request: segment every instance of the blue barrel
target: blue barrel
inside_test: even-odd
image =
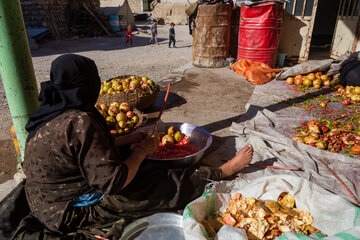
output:
[[[112,27],[115,31],[120,31],[119,18],[119,16],[117,15],[110,15],[109,18],[109,22]]]

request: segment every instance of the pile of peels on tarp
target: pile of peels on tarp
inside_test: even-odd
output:
[[[279,195],[279,196],[277,201],[269,200],[264,201],[250,197],[246,198],[238,193],[233,196],[225,213],[219,215],[217,219],[220,223],[244,229],[247,234],[249,240],[265,240],[274,239],[280,236],[284,233],[289,232],[301,233],[306,235],[310,235],[313,233],[321,233],[320,231],[311,225],[313,223],[313,219],[309,212],[295,208],[295,200],[291,194],[284,192]],[[215,231],[210,224],[211,220],[205,221],[204,219],[203,224],[208,232],[213,233]]]
[[[230,68],[236,72],[238,74],[245,76],[248,81],[255,85],[259,85],[264,84],[270,81],[275,77],[277,73],[281,72],[281,69],[273,69],[266,64],[264,63],[258,62],[254,62],[250,60],[242,59],[241,59],[236,62],[230,65]]]

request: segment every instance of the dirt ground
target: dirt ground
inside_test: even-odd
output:
[[[33,61],[36,76],[38,83],[49,80],[49,71],[51,62],[58,56],[64,53],[77,53],[89,57],[95,61],[98,67],[101,79],[105,80],[117,75],[130,74],[145,75],[157,81],[167,76],[172,71],[184,65],[188,65],[192,62],[191,41],[187,26],[176,26],[177,48],[168,48],[167,42],[168,32],[168,26],[159,26],[159,45],[148,45],[149,35],[140,32],[134,36],[134,46],[130,48],[125,46],[123,37],[115,38],[104,37],[87,39],[76,39],[57,41],[51,41],[41,44],[39,50],[32,51]],[[218,148],[226,139],[232,135],[229,129],[231,122],[237,119],[244,111],[244,107],[251,95],[254,87],[243,78],[226,68],[214,69],[205,69],[192,67],[185,71],[181,81],[173,85],[168,101],[167,106],[162,118],[163,122],[189,122],[203,127],[213,134],[213,144],[204,157],[203,162],[210,165],[218,165],[219,163],[208,162],[206,157]],[[0,89],[0,105],[3,109],[0,119],[0,138],[2,147],[0,149],[0,167],[7,164],[12,171],[0,172],[0,183],[6,180],[11,179],[16,168],[16,162],[11,141],[5,141],[10,138],[9,129],[11,125],[11,120],[3,88],[1,84]],[[162,103],[165,92],[164,88],[154,106],[146,111],[150,123],[155,120]]]

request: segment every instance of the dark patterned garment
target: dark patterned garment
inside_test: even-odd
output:
[[[21,222],[13,238],[17,240],[80,239],[95,239],[93,235],[101,235],[109,238],[121,236],[124,226],[134,220],[158,212],[182,210],[188,203],[201,195],[206,184],[213,180],[221,180],[221,169],[207,167],[180,169],[171,169],[164,167],[162,163],[145,160],[140,166],[134,178],[127,186],[122,188],[127,177],[127,167],[123,162],[131,153],[128,146],[120,148],[115,147],[112,138],[106,133],[106,129],[94,119],[91,113],[74,110],[69,110],[55,118],[39,129],[35,135],[27,144],[25,152],[24,170],[27,177],[25,185],[25,191],[31,214]],[[101,192],[106,195],[100,202],[88,207],[70,207],[69,202],[88,192]]]
[[[70,201],[74,200],[85,193],[99,191],[105,194],[118,194],[120,191],[127,177],[127,166],[121,161],[121,157],[118,150],[114,145],[111,138],[105,133],[105,129],[95,120],[91,113],[84,112],[77,110],[69,110],[58,116],[39,129],[34,137],[27,143],[25,151],[24,170],[27,177],[25,188],[27,199],[32,213],[44,226],[53,231],[58,232],[65,211]]]

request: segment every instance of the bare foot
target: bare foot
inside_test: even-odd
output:
[[[220,168],[222,171],[222,178],[225,178],[230,176],[234,174],[244,168],[249,164],[252,159],[253,153],[253,149],[251,145],[247,145],[238,152],[235,157],[230,160],[226,163],[221,166]]]

